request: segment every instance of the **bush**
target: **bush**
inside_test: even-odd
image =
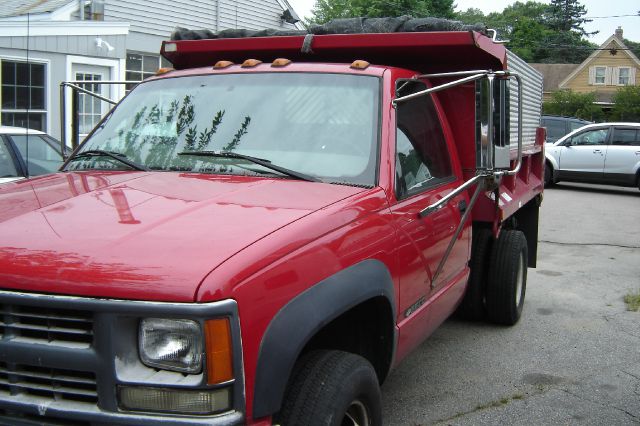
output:
[[[612,110],[611,116],[612,120],[632,122],[640,122],[640,86],[624,86],[626,87],[619,88],[613,98],[615,104]]]
[[[573,92],[572,90],[561,90],[553,93],[552,100],[543,104],[543,110],[544,114],[566,116],[570,116],[592,121],[601,121],[606,117],[600,107],[594,104],[596,97],[595,91],[586,94]]]

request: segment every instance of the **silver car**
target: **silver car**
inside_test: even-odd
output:
[[[52,137],[41,131],[16,127],[0,126],[0,184],[29,177],[55,172],[62,165],[63,159],[60,153],[60,143]]]
[[[545,185],[547,186],[559,181],[574,181],[627,186],[636,186],[640,189],[640,123],[603,123],[587,125],[576,130],[564,136],[554,143],[549,143],[545,145],[546,152]]]

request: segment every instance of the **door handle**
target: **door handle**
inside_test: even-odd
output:
[[[602,156],[602,150],[598,149],[594,149],[593,152],[595,154],[601,154]]]
[[[467,209],[467,204],[466,200],[461,200],[458,204],[458,208],[460,212],[460,213],[464,213]]]
[[[636,155],[640,155],[640,151],[636,151],[635,153]]]

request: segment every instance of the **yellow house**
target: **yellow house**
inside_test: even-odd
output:
[[[596,92],[596,103],[603,105],[611,105],[613,96],[619,87],[639,84],[640,61],[623,43],[623,29],[619,26],[613,35],[606,40],[598,49],[579,65],[565,78],[558,84],[558,89],[570,89],[575,92],[582,93]]]

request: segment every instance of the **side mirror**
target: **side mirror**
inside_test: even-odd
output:
[[[509,79],[490,75],[477,81],[476,82],[476,168],[483,170],[508,170],[510,166],[510,128],[511,124],[510,115],[511,107],[510,102]]]

